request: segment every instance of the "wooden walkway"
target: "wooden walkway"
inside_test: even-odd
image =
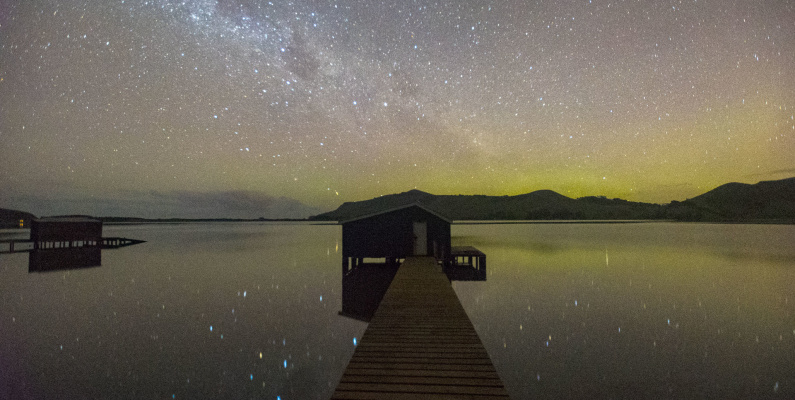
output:
[[[489,357],[450,284],[433,257],[408,257],[400,267],[357,347],[331,399],[485,399],[494,398],[507,399],[508,395]]]
[[[98,241],[70,240],[65,240],[61,241],[55,240],[39,241],[37,246],[35,242],[29,239],[0,240],[0,254],[5,253],[9,253],[30,252],[38,250],[64,249],[87,248],[91,248],[98,247],[102,249],[114,249],[144,243],[147,241],[117,237],[105,237]]]

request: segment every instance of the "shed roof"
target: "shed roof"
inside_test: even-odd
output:
[[[396,211],[413,207],[417,207],[449,223],[452,223],[452,219],[441,214],[437,211],[433,210],[422,204],[418,202],[413,202],[415,203],[411,203],[399,206],[381,210],[347,219],[348,220],[339,221],[340,224],[345,224],[351,222],[368,218]]]

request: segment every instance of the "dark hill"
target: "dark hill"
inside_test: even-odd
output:
[[[36,216],[27,212],[20,211],[16,210],[6,209],[0,208],[0,228],[15,228],[20,226],[20,220],[22,220],[25,227],[27,227],[31,220],[36,218]]]
[[[699,210],[706,215],[707,219],[740,221],[777,219],[777,220],[795,219],[795,177],[776,181],[762,181],[755,184],[727,183],[696,197],[686,200],[683,204]]]
[[[384,210],[395,208],[414,203],[421,203],[427,206],[435,196],[431,194],[417,190],[411,190],[411,191],[395,194],[386,195],[367,200],[355,202],[345,202],[340,207],[333,211],[318,215],[310,219],[323,220],[345,220],[354,217],[370,214]]]
[[[413,203],[419,203],[454,220],[556,220],[579,219],[648,219],[659,218],[664,215],[663,206],[652,204],[630,202],[618,199],[596,198],[573,199],[549,190],[542,190],[515,196],[455,195],[434,195],[416,190],[357,202],[346,202],[336,210],[312,217],[317,220],[334,220],[341,221]]]
[[[383,196],[359,202],[346,202],[336,210],[315,216],[309,219],[339,221],[361,216],[417,202],[454,220],[628,220],[669,219],[687,221],[735,221],[739,222],[774,221],[795,222],[795,177],[777,181],[765,181],[754,184],[730,183],[683,202],[673,201],[667,205],[633,202],[620,199],[611,199],[601,196],[591,196],[573,199],[550,190],[541,190],[515,196],[451,195],[435,195],[417,190]]]

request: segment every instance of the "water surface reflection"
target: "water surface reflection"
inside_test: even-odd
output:
[[[0,264],[0,398],[240,398],[325,399],[331,395],[366,325],[367,316],[376,302],[352,310],[345,294],[348,283],[341,277],[340,226],[218,223],[105,227],[109,235],[145,239],[147,244],[103,252],[101,267],[28,274],[28,254],[3,254]],[[453,225],[454,245],[473,245],[488,255],[487,282],[451,282],[513,398],[795,398],[795,382],[790,367],[795,364],[795,252],[794,226],[678,224]],[[0,238],[14,238],[17,232],[0,232]],[[360,319],[339,316],[341,310]]]
[[[340,232],[339,226],[248,224],[176,224],[172,225],[106,226],[108,235],[145,239],[148,244],[103,252],[101,268],[75,269],[28,275],[28,254],[8,254],[0,256],[0,302],[0,398],[242,398],[325,399],[331,395],[353,351],[353,338],[360,336],[367,324],[337,315],[341,305],[340,257],[338,253]]]
[[[648,224],[595,225],[585,224],[549,225],[454,225],[454,241],[474,245],[489,255],[489,274],[487,284],[455,283],[456,290],[490,354],[510,393],[517,398],[737,398],[795,398],[795,382],[790,367],[795,364],[795,307],[792,289],[795,285],[795,226],[676,224]]]

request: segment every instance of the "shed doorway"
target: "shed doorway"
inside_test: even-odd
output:
[[[427,221],[414,221],[413,224],[414,246],[414,255],[427,255]]]

